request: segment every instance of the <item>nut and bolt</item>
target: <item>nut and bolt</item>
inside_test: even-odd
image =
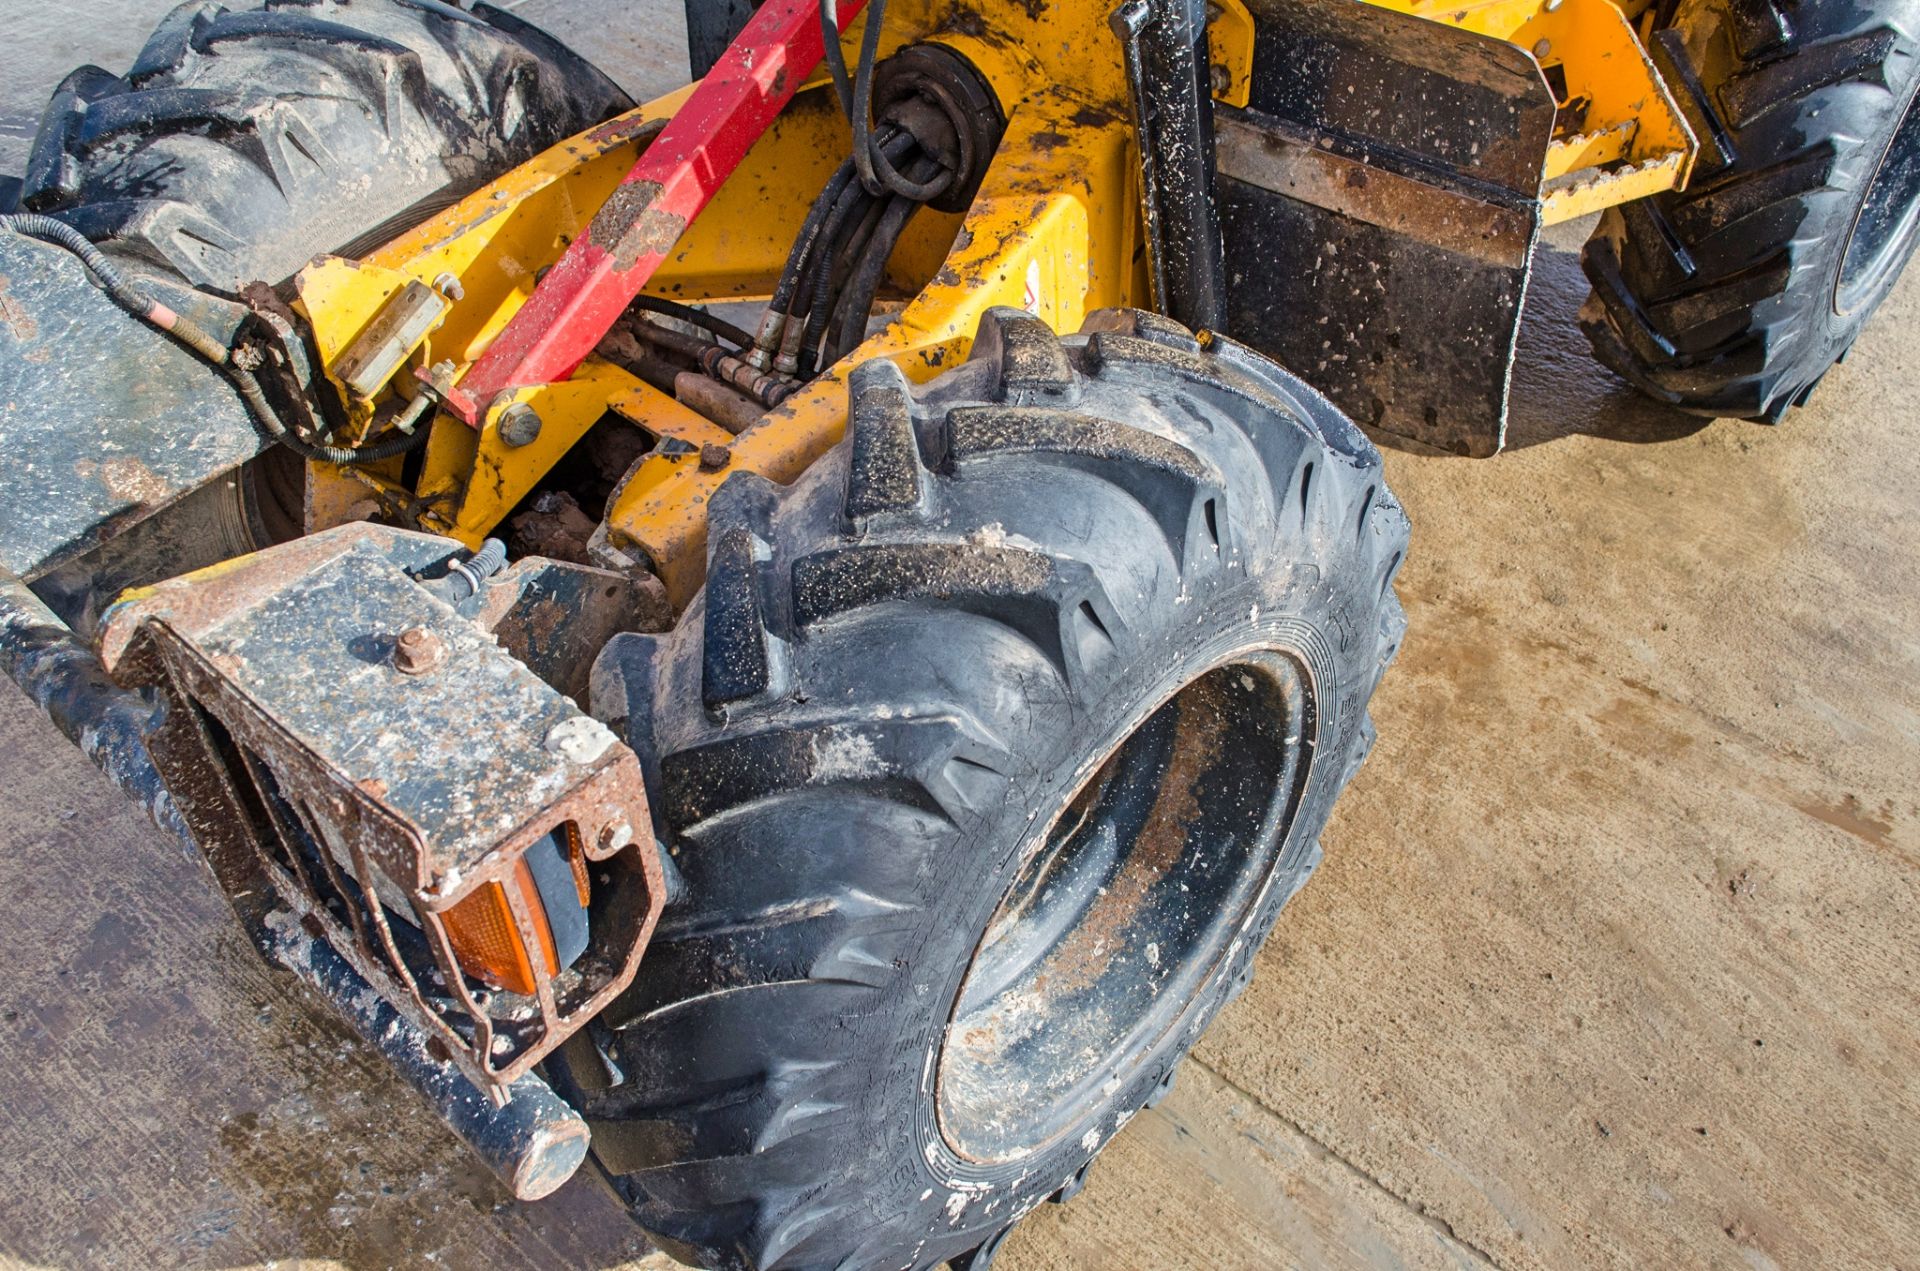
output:
[[[516,402],[506,407],[501,413],[498,424],[498,434],[502,442],[510,448],[521,448],[537,440],[541,433],[543,422],[537,412],[527,403]]]
[[[450,301],[459,301],[464,299],[464,288],[458,277],[450,272],[442,272],[433,280],[432,287]]]
[[[699,467],[702,472],[716,472],[728,466],[731,461],[731,451],[728,446],[714,443],[706,443],[701,445]]]
[[[1209,75],[1211,91],[1216,95],[1225,95],[1230,91],[1233,85],[1233,75],[1226,65],[1219,63],[1212,63],[1209,69]]]
[[[447,653],[446,645],[436,634],[424,627],[412,627],[401,632],[396,638],[392,656],[393,666],[404,675],[419,675],[431,671],[445,660]]]

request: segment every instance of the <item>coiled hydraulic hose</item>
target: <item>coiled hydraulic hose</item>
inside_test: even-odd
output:
[[[366,464],[393,458],[424,442],[428,431],[414,426],[432,403],[424,393],[415,397],[395,421],[399,431],[382,441],[357,449],[310,442],[287,429],[268,400],[259,381],[246,361],[186,316],[177,313],[120,272],[103,251],[72,227],[45,214],[21,213],[0,216],[0,228],[64,249],[80,260],[114,303],[132,316],[181,342],[223,372],[240,394],[252,418],[265,436],[309,459],[341,465]]]
[[[886,0],[870,0],[857,64],[850,78],[840,43],[836,0],[821,0],[820,13],[825,54],[836,90],[853,132],[852,158],[864,186],[876,197],[895,195],[923,204],[938,197],[950,187],[956,174],[944,165],[930,180],[916,180],[898,170],[874,137],[872,115],[873,79],[884,18]]]

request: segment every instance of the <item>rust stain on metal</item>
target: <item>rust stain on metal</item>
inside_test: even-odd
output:
[[[650,142],[663,130],[667,122],[666,118],[647,118],[636,113],[621,116],[595,127],[584,134],[585,141],[604,149],[631,142]]]
[[[413,627],[401,632],[395,640],[393,660],[396,669],[407,675],[425,674],[440,665],[448,655],[445,643],[430,630],[423,627]]]
[[[1120,947],[1127,929],[1152,892],[1184,854],[1191,830],[1203,817],[1199,795],[1229,736],[1227,705],[1220,691],[1203,681],[1177,700],[1178,717],[1172,753],[1148,818],[1111,885],[1091,904],[1075,937],[1063,943],[1036,979],[1035,990],[1043,997],[1071,995],[1095,983]]]
[[[164,501],[172,492],[172,487],[137,457],[129,455],[101,461],[85,459],[76,464],[76,471],[84,478],[96,480],[118,499],[128,503],[144,506]]]
[[[638,759],[602,726],[576,711],[480,628],[429,606],[414,580],[439,561],[444,548],[428,536],[355,524],[138,592],[108,615],[101,637],[102,660],[120,681],[161,690],[173,731],[154,759],[189,825],[231,827],[208,856],[231,895],[266,888],[397,1010],[438,1041],[465,1074],[496,1097],[630,983],[665,896]],[[596,869],[596,942],[577,965],[536,980],[532,996],[482,993],[452,948],[442,915],[482,888],[508,879],[527,850],[560,827],[577,834]],[[439,721],[489,712],[471,725],[496,743],[476,752]],[[412,680],[399,714],[388,700],[401,674],[419,663],[438,674]],[[315,702],[308,683],[318,662],[337,691]],[[618,579],[575,569],[597,597]],[[537,947],[526,918],[507,889],[523,945]],[[547,612],[534,621],[564,634],[568,615]],[[498,701],[474,696],[476,680],[496,686]],[[398,636],[381,635],[382,615],[393,615]],[[217,735],[195,720],[218,721]]]
[[[638,260],[649,255],[663,255],[669,252],[685,231],[688,223],[685,216],[655,209],[664,188],[657,181],[626,182],[616,189],[590,223],[588,229],[588,240],[613,257],[617,270],[630,270]]]

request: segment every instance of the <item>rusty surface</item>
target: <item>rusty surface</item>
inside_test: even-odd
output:
[[[589,680],[594,660],[610,638],[621,631],[660,632],[672,626],[673,616],[660,582],[649,575],[616,572],[583,565],[536,558],[520,561],[495,577],[484,590],[459,606],[460,612],[497,638],[503,648],[552,688],[585,708]]]
[[[444,539],[369,526],[348,526],[148,590],[109,611],[100,641],[109,669],[125,682],[161,692],[173,731],[154,759],[193,823],[235,826],[252,859],[225,841],[215,872],[229,888],[253,888],[262,876],[310,934],[325,940],[400,1013],[438,1039],[464,1073],[498,1096],[629,982],[664,898],[637,757],[514,653],[516,647],[560,677],[579,677],[588,664],[576,638],[631,621],[639,601],[615,576],[551,562],[525,562],[469,601],[470,619],[428,590],[457,548]],[[573,968],[538,978],[534,995],[488,994],[459,971],[441,916],[481,887],[508,879],[528,847],[569,824],[577,829],[595,873],[594,927],[588,950]],[[514,920],[529,948],[538,947],[531,913],[510,886]],[[589,617],[574,633],[569,610]]]
[[[445,659],[447,651],[444,642],[426,628],[417,627],[404,630],[395,639],[393,657],[395,667],[404,674],[417,675],[428,673],[440,665]]]
[[[617,270],[627,270],[646,255],[665,255],[685,232],[687,220],[684,216],[656,208],[664,187],[658,181],[641,181],[619,185],[588,225],[588,239],[612,256]]]
[[[1111,952],[1124,946],[1121,936],[1152,892],[1186,850],[1189,833],[1201,817],[1200,788],[1217,762],[1230,725],[1223,701],[1212,682],[1203,680],[1178,700],[1179,715],[1171,755],[1146,823],[1111,883],[1089,907],[1073,940],[1063,942],[1036,978],[1036,991],[1043,997],[1064,997],[1090,986],[1104,970]]]
[[[1527,211],[1505,206],[1369,162],[1316,147],[1310,138],[1269,119],[1253,125],[1244,115],[1223,116],[1218,125],[1218,160],[1221,175],[1484,263],[1509,268],[1524,267],[1533,243],[1533,219]]]

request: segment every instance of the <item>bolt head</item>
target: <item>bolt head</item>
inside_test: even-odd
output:
[[[403,674],[418,675],[431,671],[445,660],[447,653],[445,643],[433,632],[423,627],[412,627],[401,632],[396,638],[392,658],[395,668]]]
[[[498,425],[498,433],[502,442],[510,448],[521,448],[538,440],[544,423],[534,409],[525,402],[515,402],[502,411]]]

